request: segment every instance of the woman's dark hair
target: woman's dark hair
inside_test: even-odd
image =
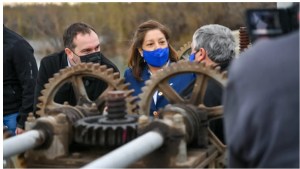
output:
[[[165,36],[165,37],[168,42],[168,46],[170,50],[169,57],[170,61],[175,63],[178,59],[177,54],[175,50],[169,43],[169,36],[170,34],[168,28],[165,26],[156,21],[152,20],[147,20],[149,21],[144,22],[138,26],[138,28],[135,33],[132,42],[130,49],[130,55],[128,65],[132,70],[133,71],[133,75],[137,80],[141,81],[141,74],[142,70],[148,65],[144,62],[144,60],[141,56],[138,50],[140,48],[142,48],[143,41],[146,34],[149,30],[153,30],[157,29],[161,31]]]

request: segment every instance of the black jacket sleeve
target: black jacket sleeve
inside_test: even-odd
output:
[[[16,43],[12,49],[13,50],[12,55],[15,68],[20,83],[22,88],[22,104],[20,108],[19,109],[19,114],[17,120],[17,127],[22,128],[24,128],[24,124],[26,120],[28,113],[33,111],[33,102],[34,94],[35,82],[37,75],[37,64],[33,54],[34,52],[31,46],[25,40],[21,40],[17,42]]]

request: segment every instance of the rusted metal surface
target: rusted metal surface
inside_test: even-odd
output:
[[[39,119],[52,128],[52,139],[49,144],[42,149],[36,149],[26,152],[25,156],[27,167],[34,168],[79,168],[86,165],[112,151],[121,144],[117,146],[99,146],[97,139],[107,140],[107,143],[115,143],[118,137],[114,137],[103,135],[98,137],[94,132],[95,126],[87,126],[86,130],[76,130],[75,124],[81,120],[88,118],[95,118],[98,127],[103,127],[102,122],[109,123],[110,127],[116,129],[121,126],[129,124],[124,122],[128,115],[136,117],[135,113],[140,114],[134,124],[137,128],[139,134],[155,131],[161,133],[163,137],[163,144],[154,151],[145,153],[138,162],[136,157],[131,163],[129,167],[150,168],[184,168],[207,167],[224,167],[220,164],[224,159],[224,154],[226,146],[221,143],[207,127],[210,119],[222,116],[223,112],[222,105],[213,107],[206,107],[203,102],[208,80],[213,79],[223,88],[227,82],[227,72],[221,72],[218,67],[208,67],[203,63],[185,62],[183,61],[176,64],[172,64],[161,72],[151,77],[150,81],[146,82],[146,86],[142,89],[141,100],[135,104],[135,98],[129,95],[133,92],[128,90],[128,84],[123,84],[124,80],[104,67],[99,65],[89,64],[80,65],[76,68],[68,68],[62,71],[51,80],[40,98],[41,104],[39,105],[41,109],[39,113],[43,118]],[[187,99],[182,97],[172,89],[168,83],[168,79],[182,73],[195,73],[196,77],[196,81],[191,97]],[[103,80],[107,82],[109,87],[95,102],[88,99],[82,85],[82,76],[89,76]],[[67,82],[71,82],[75,88],[78,101],[77,106],[71,106],[67,103],[63,104],[58,104],[53,101],[54,96],[57,90]],[[149,109],[153,94],[155,90],[160,90],[171,103],[169,107],[157,112],[157,120],[149,117]],[[94,108],[107,102],[107,114],[99,115],[104,117],[87,117],[99,110]],[[74,137],[80,138],[81,135],[85,140],[90,138],[90,141],[84,142],[75,142]],[[136,149],[131,147],[132,152],[145,148],[135,144]],[[38,120],[29,120],[29,126],[33,125]],[[112,161],[109,165],[114,167],[118,161]],[[89,138],[82,136],[89,132]]]
[[[88,63],[86,64],[81,64],[63,69],[59,72],[53,75],[55,76],[49,79],[49,83],[45,85],[45,89],[41,91],[42,95],[39,98],[39,102],[37,106],[41,109],[36,113],[41,116],[55,115],[64,111],[68,111],[73,108],[75,111],[84,112],[90,114],[103,114],[97,109],[100,107],[104,108],[105,98],[108,91],[117,90],[123,90],[127,91],[126,96],[130,96],[133,91],[128,91],[128,84],[124,84],[124,79],[119,78],[119,73],[114,73],[112,68],[108,69],[105,65],[101,65],[97,64]],[[82,79],[87,77],[98,79],[104,81],[108,86],[104,92],[100,94],[96,100],[91,101],[87,95],[85,87]],[[63,85],[68,83],[71,83],[73,87],[75,94],[77,102],[76,106],[70,106],[67,102],[64,104],[55,103],[54,98],[57,92]],[[130,103],[128,106],[128,113],[132,113],[131,111],[135,107],[130,107]],[[84,115],[81,116],[84,117]]]
[[[188,58],[191,53],[191,42],[188,42],[181,47],[179,48],[181,49],[177,50],[177,54],[179,59],[188,59],[186,60],[190,59]]]
[[[247,49],[250,43],[250,39],[248,35],[247,28],[245,27],[240,27],[239,32],[239,43],[240,53]]]
[[[214,67],[206,66],[204,62],[200,63],[184,61],[179,61],[178,63],[174,63],[169,66],[164,68],[160,73],[157,73],[151,76],[150,80],[145,83],[146,84],[142,89],[143,92],[138,96],[143,99],[138,102],[139,106],[139,114],[147,115],[151,113],[149,112],[153,94],[157,90],[163,93],[164,97],[169,100],[171,104],[192,104],[200,107],[203,109],[211,110],[211,114],[215,114],[217,111],[217,115],[222,115],[222,106],[214,107],[206,107],[203,102],[204,102],[204,96],[206,91],[207,85],[208,80],[211,79],[215,80],[221,87],[225,87],[227,80],[227,72],[220,72],[219,67]],[[184,99],[180,94],[176,92],[168,82],[170,78],[183,73],[193,73],[196,75],[196,79],[192,93],[190,99]]]

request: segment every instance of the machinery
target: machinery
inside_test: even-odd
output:
[[[130,96],[134,92],[128,89],[128,84],[124,84],[124,79],[120,78],[118,73],[113,73],[113,70],[99,64],[85,63],[72,67],[65,68],[51,78],[42,93],[38,105],[40,109],[37,113],[41,117],[36,119],[31,113],[26,122],[26,133],[4,140],[4,158],[8,159],[12,156],[22,153],[24,155],[21,167],[38,168],[120,168],[128,167],[135,168],[225,168],[225,153],[226,147],[209,127],[210,121],[222,117],[223,111],[222,105],[207,107],[204,103],[204,98],[208,82],[213,81],[222,88],[226,86],[227,78],[227,72],[220,72],[220,67],[207,67],[204,62],[198,63],[183,61],[174,63],[155,74],[151,78],[142,89],[142,93],[137,97]],[[168,82],[170,78],[185,73],[193,73],[196,78],[191,94],[187,96],[182,96],[174,90]],[[87,78],[93,78],[106,82],[108,87],[96,100],[89,100],[85,90],[84,83]],[[67,103],[59,104],[54,101],[56,92],[67,83],[72,84],[78,103],[73,107]],[[149,116],[150,105],[155,91],[161,92],[171,103],[156,113],[154,117]],[[190,48],[190,44],[186,44],[178,53],[185,58]],[[20,142],[25,143],[20,146]],[[12,167],[8,165],[4,167]]]

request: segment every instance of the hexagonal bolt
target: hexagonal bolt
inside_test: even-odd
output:
[[[61,113],[57,115],[56,118],[57,123],[65,123],[67,120],[67,118],[65,114]]]
[[[142,127],[146,126],[149,122],[149,117],[145,115],[141,115],[138,120],[138,124],[141,128]]]
[[[93,102],[91,105],[92,110],[93,109],[97,109],[97,107],[96,103]]]
[[[173,121],[176,128],[182,128],[182,125],[184,125],[183,120],[183,116],[180,114],[175,114],[173,117]]]
[[[25,123],[25,130],[27,131],[32,129],[35,123],[36,119],[32,112],[31,111],[28,115],[27,120]]]
[[[32,122],[35,121],[35,117],[33,113],[34,112],[30,112],[28,115],[27,120],[28,122]]]

